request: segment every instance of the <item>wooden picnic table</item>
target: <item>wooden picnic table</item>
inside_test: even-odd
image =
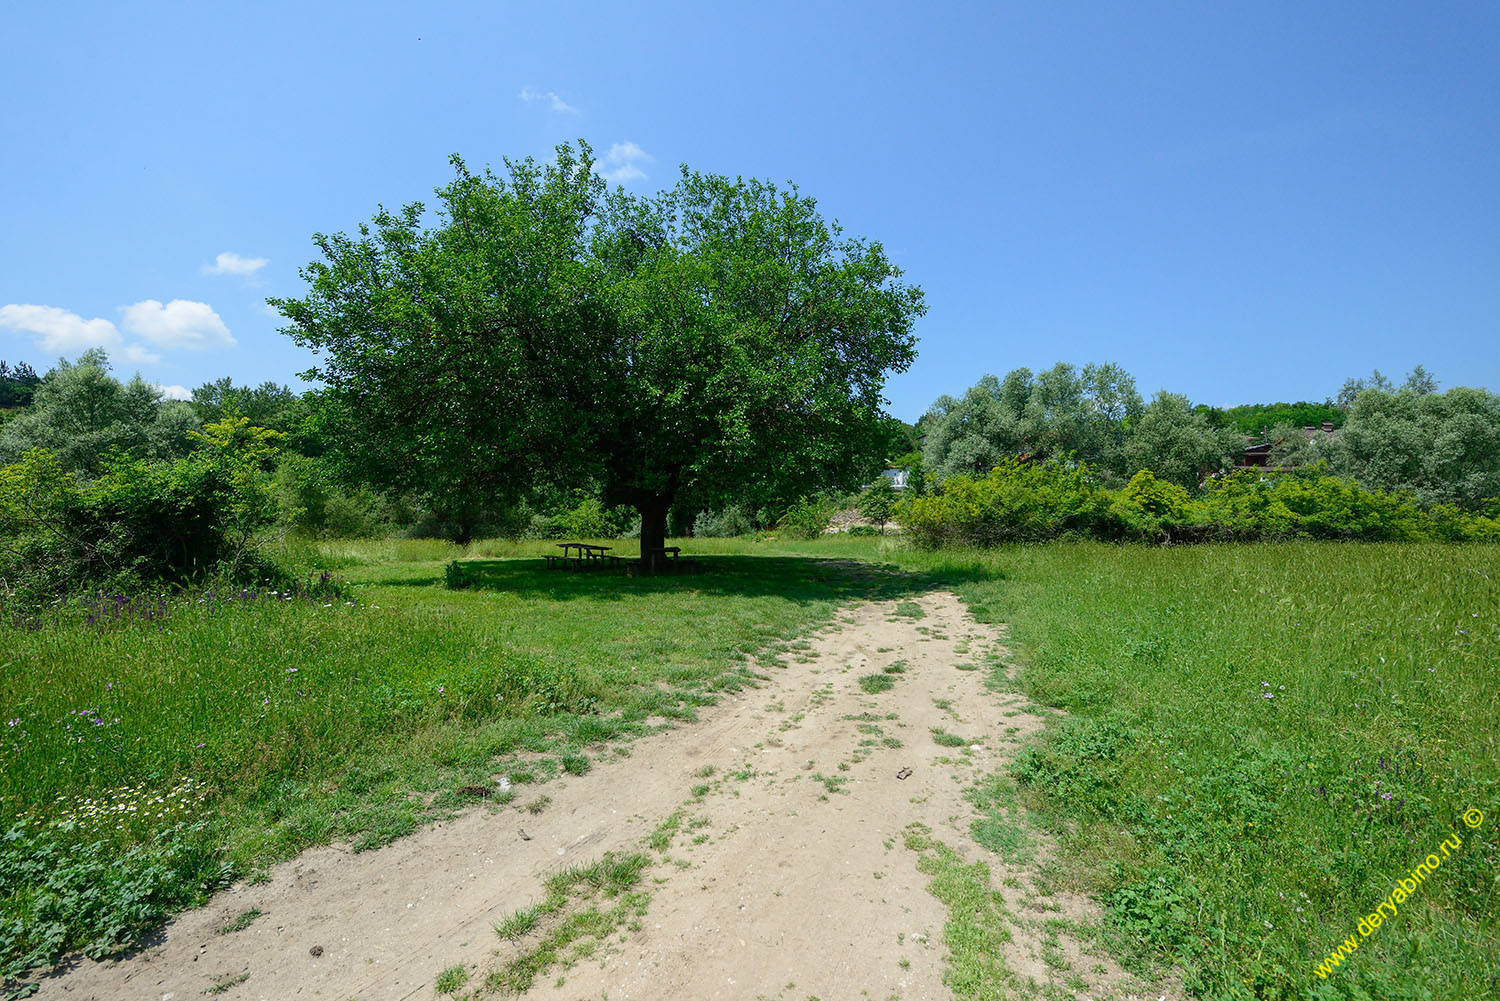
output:
[[[571,565],[580,569],[590,565],[603,565],[605,554],[614,547],[594,545],[576,542],[566,542],[557,544],[563,551],[562,556],[546,556],[549,567]]]

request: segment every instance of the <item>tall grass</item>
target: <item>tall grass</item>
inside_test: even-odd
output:
[[[1064,843],[1058,876],[1102,897],[1122,948],[1138,960],[1171,959],[1184,964],[1192,991],[1211,998],[1444,998],[1496,996],[1500,906],[1500,730],[1494,710],[1500,686],[1500,559],[1490,546],[1304,543],[1174,548],[1057,544],[969,553],[909,554],[907,562],[962,575],[960,590],[980,615],[1010,623],[1025,664],[1023,684],[1034,699],[1067,711],[1038,746],[1024,751],[1012,771]],[[1456,833],[1464,846],[1344,962],[1324,977],[1315,968],[1419,861]],[[1461,815],[1472,806],[1488,818],[1480,829],[1466,827]]]
[[[585,770],[596,743],[689,716],[717,692],[745,684],[747,655],[827,617],[836,603],[877,587],[839,566],[796,558],[715,556],[702,574],[653,578],[547,571],[539,559],[477,557],[548,552],[549,544],[479,543],[467,549],[468,591],[443,589],[443,565],[457,549],[441,542],[325,543],[301,554],[348,577],[351,602],[292,600],[270,591],[234,597],[176,596],[139,604],[149,615],[54,617],[34,628],[0,630],[0,834],[0,950],[6,974],[77,944],[102,953],[127,944],[165,910],[199,898],[224,879],[333,837],[378,845],[458,806],[463,786],[490,785],[496,772],[510,770],[517,781]],[[118,889],[118,900],[90,903],[98,874],[77,869],[54,891],[42,888],[60,860],[85,855],[101,860],[136,859],[139,881]]]

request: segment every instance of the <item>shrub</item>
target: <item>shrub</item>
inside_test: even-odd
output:
[[[702,511],[694,519],[692,531],[694,536],[703,537],[732,537],[751,534],[755,531],[756,525],[750,513],[740,504],[730,504],[716,512]]]
[[[1202,497],[1193,500],[1185,489],[1142,470],[1121,491],[1106,491],[1085,467],[1047,463],[1026,465],[1010,460],[983,478],[950,477],[939,494],[908,501],[897,515],[920,546],[987,545],[1013,540],[1041,540],[1066,535],[1086,535],[1105,540],[1130,538],[1166,541],[1271,540],[1298,537],[1338,540],[1395,541],[1399,540],[1500,541],[1500,520],[1443,504],[1424,511],[1413,495],[1368,489],[1355,481],[1328,475],[1323,465],[1279,476],[1249,470],[1209,482]]]
[[[829,526],[833,512],[832,506],[826,499],[819,497],[804,497],[798,501],[785,513],[780,522],[781,528],[789,534],[799,537],[811,539],[821,537]]]
[[[99,479],[84,483],[64,470],[57,456],[48,450],[32,450],[18,463],[0,469],[0,597],[33,605],[92,585],[128,591],[147,581],[177,583],[214,574],[233,579],[262,564],[255,552],[262,531],[273,522],[277,507],[266,470],[280,434],[249,426],[244,418],[229,418],[192,433],[200,442],[198,450],[171,462],[112,457]]]
[[[946,480],[940,493],[907,501],[897,512],[897,518],[920,545],[931,547],[947,544],[988,545],[1015,540],[1040,540],[1067,534],[1094,535],[1111,539],[1122,532],[1118,517],[1111,512],[1111,495],[1098,485],[1091,471],[1085,465],[1059,462],[1027,463],[1007,458],[982,479],[957,475]]]

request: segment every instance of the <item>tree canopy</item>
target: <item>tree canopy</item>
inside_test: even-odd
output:
[[[12,367],[5,360],[0,360],[0,410],[26,406],[30,402],[35,390],[42,380],[27,362],[23,361]]]
[[[306,267],[307,296],[271,301],[291,322],[284,332],[323,355],[309,376],[325,383],[318,428],[345,471],[381,485],[410,491],[461,513],[539,483],[595,485],[609,504],[629,504],[642,514],[642,550],[661,546],[668,508],[679,499],[703,508],[731,501],[755,505],[857,482],[883,459],[881,393],[887,373],[906,369],[914,358],[913,320],[924,311],[921,289],[903,282],[879,243],[844,236],[798,188],[684,170],[675,188],[649,198],[610,188],[595,170],[590,148],[561,145],[553,162],[505,161],[505,171],[474,173],[454,156],[455,179],[439,190],[435,224],[423,228],[424,206],[379,212],[356,236],[315,236],[324,258]]]
[[[1480,510],[1500,497],[1500,396],[1478,388],[1456,387],[1440,394],[1433,389],[1435,381],[1419,370],[1398,391],[1370,386],[1359,391],[1352,401],[1345,426],[1330,442],[1320,442],[1310,458],[1327,458],[1333,471],[1356,479],[1372,487],[1412,492],[1425,504],[1450,504]]]
[[[1125,474],[1123,446],[1130,423],[1141,416],[1143,404],[1132,377],[1115,363],[1089,364],[1080,369],[1062,362],[1036,375],[1026,368],[1014,369],[1001,380],[987,374],[959,400],[947,395],[938,399],[922,422],[928,434],[924,450],[924,465],[940,479],[962,473],[982,475],[1004,459],[1026,453],[1041,459],[1072,456],[1118,474]]]
[[[56,453],[64,469],[97,477],[113,455],[150,459],[179,457],[193,448],[187,434],[200,425],[185,403],[162,400],[162,392],[136,375],[124,384],[111,374],[107,352],[96,348],[86,351],[73,363],[62,359],[36,386],[30,405],[0,427],[0,464],[16,462],[30,449],[47,448]]]

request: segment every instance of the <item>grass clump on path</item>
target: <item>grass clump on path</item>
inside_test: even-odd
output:
[[[623,855],[607,854],[598,862],[566,870],[547,878],[545,900],[503,919],[494,929],[500,937],[519,942],[552,918],[558,919],[533,943],[486,976],[485,986],[491,990],[521,994],[531,987],[537,975],[554,964],[571,962],[590,954],[599,941],[630,920],[644,914],[650,894],[635,890],[651,860],[642,853]],[[613,907],[600,905],[615,900]]]
[[[1005,985],[1012,980],[1001,959],[1004,944],[1010,940],[1003,897],[990,887],[990,872],[983,863],[966,864],[952,848],[931,836],[931,830],[921,824],[913,824],[904,832],[904,846],[918,854],[917,869],[931,878],[929,891],[948,908],[949,916],[944,931],[948,951],[943,982],[952,989],[956,1001],[1000,1001],[1006,997]]]

